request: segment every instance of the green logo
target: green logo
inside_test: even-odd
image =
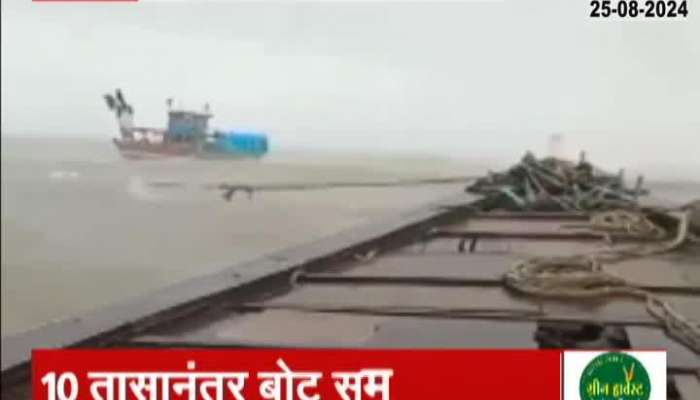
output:
[[[595,357],[585,368],[580,379],[580,395],[582,400],[649,400],[651,389],[649,377],[642,363],[632,356],[624,353],[610,352]]]

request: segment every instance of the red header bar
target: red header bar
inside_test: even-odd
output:
[[[35,400],[126,399],[202,399],[206,400],[225,399],[334,400],[447,399],[511,399],[534,397],[540,400],[559,400],[561,396],[561,352],[526,350],[222,350],[38,350],[33,353],[33,396]]]
[[[32,2],[53,3],[91,3],[95,2],[110,3],[120,3],[125,2],[134,3],[140,0],[32,0]]]

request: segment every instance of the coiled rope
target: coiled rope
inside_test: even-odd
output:
[[[517,263],[503,278],[504,285],[516,291],[538,297],[573,299],[627,296],[645,299],[647,312],[662,324],[668,335],[694,351],[700,354],[700,324],[686,318],[676,311],[670,303],[648,291],[639,288],[620,277],[603,270],[601,262],[616,262],[626,259],[671,251],[684,243],[688,235],[688,227],[690,212],[686,211],[679,218],[677,234],[674,239],[664,242],[596,252],[589,254],[560,257],[538,257]],[[646,220],[619,213],[614,219],[608,215],[592,217],[595,222],[605,226],[617,228],[624,226],[634,232],[650,232],[656,235],[660,231],[655,228],[644,228],[640,230],[639,226],[648,225]]]
[[[623,232],[637,238],[664,239],[668,234],[666,230],[654,223],[642,212],[632,211],[621,209],[606,211],[597,213],[592,216],[590,222],[591,227],[596,230],[610,232]]]

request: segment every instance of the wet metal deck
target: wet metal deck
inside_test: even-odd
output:
[[[376,348],[544,348],[542,332],[563,325],[571,328],[593,326],[600,328],[600,333],[567,341],[567,347],[596,348],[615,345],[621,348],[663,348],[668,350],[669,398],[696,399],[700,386],[700,358],[690,350],[668,338],[659,323],[647,313],[643,302],[629,298],[611,298],[569,302],[516,295],[502,286],[501,277],[517,261],[529,256],[577,254],[608,246],[601,235],[585,229],[586,216],[577,214],[510,214],[481,212],[486,202],[472,203],[472,207],[457,207],[475,199],[464,195],[305,246],[274,254],[260,260],[187,282],[132,303],[3,340],[3,391],[3,399],[27,397],[29,350],[34,347],[82,346],[175,347],[325,347]],[[700,321],[700,250],[692,249],[683,253],[626,261],[605,268],[671,301],[683,315]]]

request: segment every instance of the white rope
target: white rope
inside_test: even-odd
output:
[[[603,270],[601,261],[612,262],[666,252],[676,249],[688,239],[688,223],[691,214],[687,211],[680,216],[676,237],[666,242],[603,251],[591,254],[562,257],[536,258],[520,262],[504,275],[503,282],[507,287],[525,294],[542,297],[575,299],[586,298],[597,298],[617,296],[628,296],[645,299],[648,313],[660,322],[669,336],[682,343],[697,353],[700,353],[700,325],[677,312],[670,303],[648,291],[639,288],[622,278]],[[632,219],[646,225],[648,220]],[[646,231],[658,233],[657,229],[650,229]],[[602,222],[610,221],[601,217]]]
[[[644,213],[636,211],[631,211],[623,209],[614,210],[595,213],[591,218],[590,224],[593,229],[609,232],[623,232],[638,238],[663,239],[668,235],[667,231],[651,221]]]

